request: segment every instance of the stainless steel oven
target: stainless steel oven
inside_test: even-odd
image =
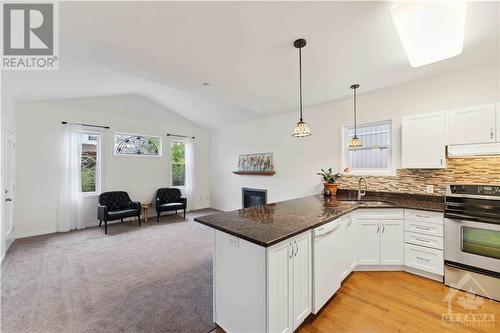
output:
[[[500,186],[486,185],[448,185],[445,204],[444,239],[445,277],[445,284],[454,287],[465,290],[471,290],[475,293],[495,299],[500,301]]]

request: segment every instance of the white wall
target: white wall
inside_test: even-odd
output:
[[[16,238],[46,233],[55,232],[58,209],[59,189],[59,178],[62,171],[60,163],[63,138],[63,126],[60,121],[77,122],[111,126],[110,130],[104,130],[102,140],[102,191],[121,190],[127,191],[133,200],[144,202],[152,202],[157,188],[171,186],[169,144],[166,133],[182,134],[197,137],[194,141],[195,169],[194,209],[207,207],[209,202],[209,179],[207,166],[209,162],[209,132],[197,126],[180,116],[145,98],[137,96],[113,96],[45,101],[24,102],[16,104],[17,126],[17,172],[16,233]],[[162,158],[129,156],[114,156],[113,151],[113,135],[116,132],[163,136],[163,154]],[[96,223],[96,207],[97,197],[86,198],[84,220],[88,225]]]
[[[292,138],[291,133],[298,117],[297,112],[292,112],[269,118],[261,119],[214,131],[212,138],[211,180],[214,185],[211,189],[211,206],[223,210],[233,210],[241,207],[241,187],[268,188],[268,201],[272,202],[319,193],[322,185],[316,173],[319,169],[331,166],[335,169],[339,169],[340,147],[340,128],[344,125],[352,124],[352,98],[339,101],[313,107],[305,108],[304,118],[312,132],[312,136],[305,138]],[[366,123],[389,119],[393,120],[394,134],[393,145],[396,168],[400,167],[401,144],[401,116],[496,102],[499,100],[499,65],[492,65],[397,86],[363,94],[363,81],[358,92],[358,123]],[[233,175],[231,171],[236,170],[239,153],[273,152],[276,173],[273,177]],[[347,91],[352,82],[346,82],[345,86]]]

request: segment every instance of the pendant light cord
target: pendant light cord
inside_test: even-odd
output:
[[[354,90],[354,128],[355,130],[354,137],[357,137],[357,118],[356,101],[356,88],[352,89]]]
[[[299,48],[299,91],[300,91],[299,95],[300,113],[300,122],[304,121],[303,120],[302,111],[303,106],[302,105],[302,73],[301,54],[301,48]]]

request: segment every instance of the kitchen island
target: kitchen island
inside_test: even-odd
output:
[[[405,260],[403,256],[404,240],[404,209],[426,212],[426,219],[440,219],[443,203],[440,197],[396,195],[369,192],[362,202],[352,200],[354,193],[340,191],[337,199],[328,199],[320,195],[312,196],[196,218],[195,221],[214,228],[214,321],[228,332],[293,332],[309,314],[316,313],[340,286],[341,281],[360,264],[365,267],[380,266],[402,270]],[[318,244],[328,238],[330,247],[322,246],[321,258]]]

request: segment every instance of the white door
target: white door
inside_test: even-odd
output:
[[[494,104],[488,104],[490,105],[485,105],[452,110],[447,111],[448,144],[466,144],[483,143],[496,142],[496,113]]]
[[[292,301],[293,299],[292,312],[293,330],[295,330],[305,319],[312,311],[312,303],[311,299],[312,287],[312,270],[311,233],[307,231],[306,233],[294,239],[293,244],[295,248],[295,252],[292,259]]]
[[[371,265],[380,263],[380,252],[379,235],[380,229],[379,220],[357,220],[358,250],[358,265]]]
[[[292,248],[289,242],[285,242],[269,250],[268,259],[268,332],[273,333],[281,333],[292,332],[291,307],[291,297],[292,293],[290,284],[291,278]]]
[[[381,220],[380,241],[380,252],[381,264],[386,265],[404,265],[404,220]]]
[[[7,241],[13,238],[14,227],[13,222],[14,201],[15,197],[15,137],[12,132],[7,130],[5,134],[5,148],[4,171],[4,217],[4,224],[2,232],[5,232],[5,237]]]
[[[430,113],[404,117],[402,121],[402,168],[445,168],[446,143],[445,117],[443,112],[434,112]]]

